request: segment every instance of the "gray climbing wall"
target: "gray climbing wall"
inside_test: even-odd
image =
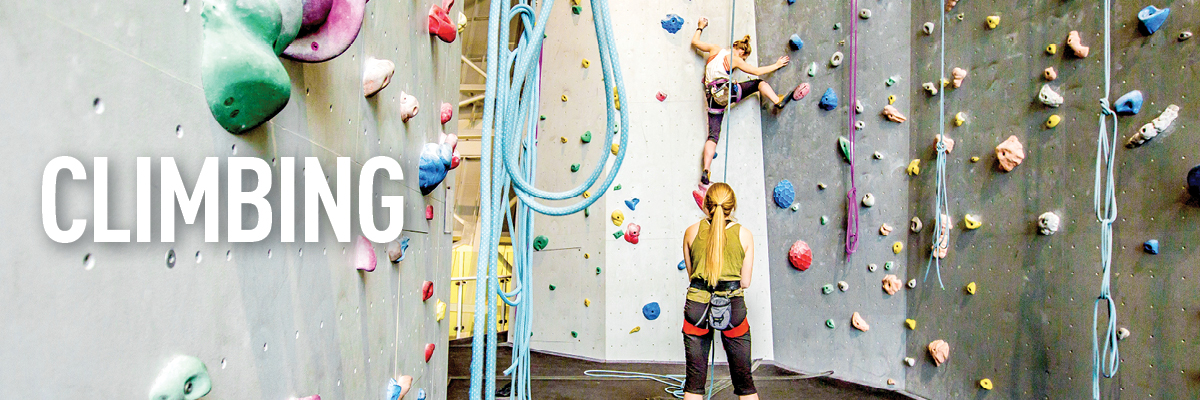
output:
[[[145,398],[156,375],[174,354],[194,355],[206,363],[214,385],[206,399],[285,398],[318,394],[327,399],[378,397],[394,372],[413,375],[432,400],[445,398],[448,321],[435,322],[435,303],[449,293],[450,233],[442,218],[447,194],[442,188],[423,198],[417,187],[417,159],[421,144],[438,138],[438,103],[458,100],[459,43],[445,44],[424,33],[429,3],[370,1],[360,37],[344,55],[323,64],[284,62],[293,83],[288,107],[265,126],[235,137],[216,125],[204,101],[199,68],[202,50],[201,0],[168,2],[8,2],[0,27],[9,37],[0,44],[0,75],[7,77],[0,96],[5,146],[0,183],[1,260],[0,319],[0,398]],[[360,164],[372,156],[398,157],[406,179],[395,182],[376,177],[376,194],[405,196],[404,236],[412,239],[408,257],[399,267],[388,264],[384,244],[375,245],[380,264],[373,273],[361,273],[350,265],[353,243],[339,243],[324,221],[319,243],[280,243],[278,188],[267,195],[276,216],[271,236],[258,243],[203,242],[203,225],[177,225],[175,243],[158,243],[158,206],[153,207],[155,243],[93,244],[92,157],[108,157],[110,227],[133,229],[135,212],[134,157],[153,157],[156,204],[159,157],[174,157],[189,188],[205,156],[223,158],[237,156],[267,159],[278,178],[280,157],[316,157],[334,182],[335,157],[350,157],[356,202]],[[76,157],[85,165],[89,181],[59,180],[59,224],[88,217],[90,226],[78,242],[63,245],[51,241],[41,229],[41,174],[49,159],[65,155]],[[389,86],[373,99],[361,97],[362,60],[372,57],[394,60],[398,69]],[[419,116],[402,124],[396,99],[402,89],[422,102]],[[420,289],[423,280],[436,282],[434,298],[422,303]],[[351,238],[359,234],[357,202],[352,207]],[[423,217],[425,204],[434,205],[437,217],[427,222]],[[426,342],[437,345],[432,361],[423,360]],[[220,228],[226,229],[226,208],[222,197]],[[164,258],[173,250],[176,264],[169,269]],[[378,224],[389,222],[377,205]]]

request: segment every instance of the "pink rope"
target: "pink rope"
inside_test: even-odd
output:
[[[849,73],[848,86],[848,99],[850,108],[848,112],[849,149],[848,154],[850,166],[850,187],[847,194],[847,216],[845,249],[847,256],[856,252],[859,232],[859,204],[857,200],[857,192],[855,174],[855,132],[856,112],[855,108],[857,103],[856,92],[857,12],[857,0],[851,0],[850,39],[848,62]]]

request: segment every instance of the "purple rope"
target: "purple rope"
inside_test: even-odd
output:
[[[851,0],[850,37],[848,64],[849,72],[848,91],[849,107],[848,114],[849,146],[848,156],[850,165],[850,178],[851,184],[847,194],[847,217],[845,250],[847,255],[851,255],[856,251],[859,231],[859,204],[857,200],[857,192],[854,161],[855,155],[855,131],[856,113],[854,109],[856,105],[856,66],[857,32],[856,28],[857,14],[857,0]]]

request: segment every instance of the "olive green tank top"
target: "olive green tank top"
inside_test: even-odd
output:
[[[719,273],[718,281],[740,281],[745,254],[739,235],[741,228],[740,224],[733,223],[726,227],[725,234],[726,241],[723,253],[723,261]],[[706,266],[707,260],[707,249],[709,241],[710,222],[704,219],[699,226],[697,234],[690,247],[690,256],[692,267],[692,272],[689,278],[707,281],[708,273]],[[688,288],[687,299],[707,304],[710,299],[709,292],[692,288]],[[742,296],[742,288],[729,292],[716,292],[725,296]]]

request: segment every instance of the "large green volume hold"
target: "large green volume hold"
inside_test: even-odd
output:
[[[205,98],[214,117],[221,126],[231,133],[238,134],[258,126],[270,119],[285,107],[290,97],[290,80],[274,49],[282,28],[282,13],[275,0],[208,0],[202,15],[204,19],[204,52],[201,69]]]

